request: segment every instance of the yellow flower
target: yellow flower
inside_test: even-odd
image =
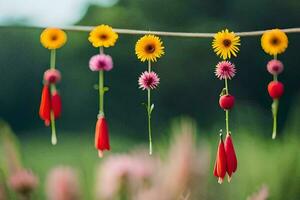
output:
[[[163,54],[164,56],[164,46],[162,46],[163,44],[159,37],[152,35],[145,35],[137,41],[135,48],[135,52],[138,58],[139,59],[143,62],[148,61],[156,62],[158,57],[159,59]]]
[[[261,38],[261,45],[264,51],[269,54],[274,56],[278,54],[280,54],[284,52],[288,46],[288,38],[286,34],[282,31],[279,29],[273,29],[271,30],[265,31]]]
[[[47,28],[41,33],[40,37],[40,41],[45,48],[50,49],[57,49],[61,47],[65,44],[67,40],[67,36],[65,32],[60,29],[54,28]]]
[[[91,42],[94,47],[107,47],[114,46],[115,43],[118,38],[118,34],[117,33],[113,31],[112,27],[111,27],[107,25],[100,25],[96,27],[90,32],[88,40]]]
[[[238,46],[240,45],[240,37],[238,36],[233,32],[229,32],[227,28],[226,30],[222,30],[222,31],[215,34],[214,37],[212,44],[213,49],[216,54],[225,60],[231,58],[231,54],[236,57],[239,50]]]

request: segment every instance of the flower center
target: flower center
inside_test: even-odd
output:
[[[277,37],[275,37],[271,38],[271,41],[270,41],[272,45],[277,45],[281,42],[280,41]]]
[[[109,37],[105,34],[100,34],[99,37],[101,40],[105,40]]]
[[[275,65],[274,67],[273,65],[273,71],[278,72],[279,70],[279,66]]]
[[[50,40],[52,41],[56,41],[58,38],[59,37],[55,34],[54,34],[50,36]]]
[[[152,77],[148,77],[148,79],[146,79],[146,84],[147,86],[151,86],[152,85],[154,81]]]
[[[98,63],[100,67],[101,68],[105,67],[105,62],[101,60],[101,61],[98,62]]]
[[[225,39],[223,40],[223,44],[225,47],[229,47],[231,44],[232,43],[231,40],[227,39]]]
[[[153,53],[155,50],[155,46],[152,44],[147,44],[145,47],[145,51],[148,53]]]
[[[228,66],[224,66],[222,70],[224,74],[225,73],[228,73],[229,71],[229,67]]]

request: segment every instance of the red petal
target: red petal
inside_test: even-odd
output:
[[[62,108],[61,98],[59,94],[57,93],[59,92],[54,92],[53,96],[52,94],[51,104],[55,119],[59,117],[60,117]]]
[[[109,135],[109,133],[107,123],[104,117],[100,117],[97,121],[95,133],[95,147],[99,150],[103,151],[104,150],[110,150]]]
[[[51,104],[51,100],[49,87],[48,85],[44,85],[42,92],[41,100],[40,105],[39,112],[40,118],[44,120],[45,121],[45,125],[48,126],[50,125],[50,120]]]
[[[222,139],[220,139],[217,155],[217,174],[218,176],[221,180],[225,177],[226,173],[226,156],[224,144]]]
[[[225,141],[225,148],[227,163],[227,172],[230,177],[236,170],[237,168],[237,160],[235,152],[234,147],[231,136],[230,134],[227,134]]]
[[[217,158],[214,165],[214,169],[213,173],[215,177],[218,177],[217,168]]]

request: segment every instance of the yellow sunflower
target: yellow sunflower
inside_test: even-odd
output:
[[[215,53],[219,56],[225,60],[231,58],[231,54],[236,57],[239,50],[238,46],[240,45],[240,37],[238,36],[233,32],[229,32],[228,28],[220,32],[216,33],[213,40],[212,45],[213,48]]]
[[[278,54],[280,54],[284,52],[288,46],[288,38],[287,36],[282,30],[278,29],[273,29],[271,30],[265,31],[261,38],[261,45],[264,51],[268,54],[276,56]]]
[[[114,46],[115,43],[118,38],[118,34],[117,33],[113,31],[112,27],[111,27],[107,25],[100,25],[96,27],[90,32],[88,40],[91,42],[94,47],[107,47]]]
[[[40,37],[40,41],[45,48],[50,49],[57,49],[61,47],[65,44],[67,40],[67,36],[65,32],[60,29],[56,28],[47,28],[41,33]]]
[[[146,35],[144,36],[138,40],[135,46],[135,52],[138,58],[139,59],[143,62],[148,61],[156,62],[158,57],[159,59],[163,54],[164,56],[164,47],[162,42],[159,37],[152,35]]]

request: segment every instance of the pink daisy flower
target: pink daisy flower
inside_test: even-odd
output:
[[[223,61],[219,62],[216,66],[215,74],[220,80],[225,79],[230,79],[234,77],[236,72],[236,68],[235,68],[234,64],[230,63],[232,62],[226,61]]]
[[[278,60],[274,59],[270,61],[269,61],[267,65],[267,69],[269,73],[273,75],[277,75],[281,73],[282,73],[282,72],[284,68],[284,66],[282,62]]]
[[[92,56],[89,62],[89,66],[92,71],[101,71],[99,70],[110,71],[113,67],[113,62],[111,56],[103,54],[100,54]]]
[[[47,69],[49,70],[45,71],[44,76],[44,80],[48,83],[55,83],[60,82],[61,78],[61,74],[58,70],[54,69]]]
[[[160,80],[158,76],[155,72],[150,72],[147,71],[143,72],[139,78],[138,83],[140,87],[138,87],[144,90],[153,89],[155,89],[158,85]]]

